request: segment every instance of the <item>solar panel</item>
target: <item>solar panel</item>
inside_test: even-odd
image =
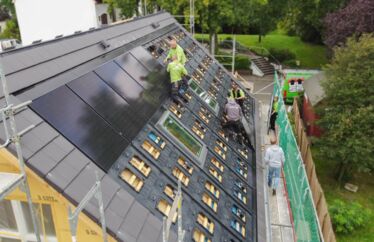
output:
[[[132,109],[128,103],[109,86],[97,76],[94,72],[91,72],[69,83],[68,86],[75,93],[85,102],[93,108],[95,112],[108,122],[120,135],[125,137],[129,142],[133,139],[143,126],[145,123],[138,119],[136,111]]]
[[[122,137],[89,106],[66,86],[63,86],[33,101],[31,108],[69,140],[97,164],[98,166],[107,171],[126,147],[130,143]]]

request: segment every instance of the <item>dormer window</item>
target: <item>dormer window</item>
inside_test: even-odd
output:
[[[170,104],[169,109],[170,111],[175,114],[175,116],[179,118],[179,119],[181,118],[183,113],[182,109],[182,105],[179,103],[177,103],[174,101]]]
[[[235,188],[233,193],[235,197],[236,197],[245,204],[247,203],[247,199],[244,194],[240,192],[239,189]]]
[[[193,125],[192,130],[192,131],[202,139],[204,138],[206,130],[202,125],[200,121],[196,120],[195,121]]]
[[[193,234],[193,241],[196,242],[212,242],[211,239],[210,239],[201,231],[199,229],[195,228]]]
[[[240,233],[244,238],[246,234],[245,227],[236,220],[234,220],[236,219],[232,220],[230,224],[231,228],[232,228],[239,233]]]

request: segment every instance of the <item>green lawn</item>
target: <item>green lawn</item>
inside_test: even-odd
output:
[[[366,227],[356,231],[351,234],[347,235],[341,235],[337,234],[337,242],[374,242],[374,181],[373,176],[366,174],[360,174],[355,176],[351,182],[352,183],[359,186],[359,189],[357,193],[354,193],[347,191],[343,188],[339,188],[333,178],[336,168],[335,163],[324,159],[318,156],[318,151],[314,148],[313,152],[313,156],[316,167],[317,175],[322,186],[328,203],[331,203],[334,199],[338,199],[346,201],[357,201],[363,206],[371,209],[372,213],[371,219],[367,222]]]
[[[236,37],[238,42],[243,45],[247,47],[259,50],[259,49],[255,47],[263,47],[267,49],[273,48],[280,49],[288,49],[293,52],[296,56],[297,60],[300,60],[301,67],[308,68],[319,68],[323,65],[327,63],[326,52],[325,46],[319,45],[315,45],[307,43],[301,41],[299,37],[292,36],[288,36],[281,33],[274,32],[264,37],[261,43],[258,42],[258,35],[237,35]],[[232,35],[223,34],[219,35],[219,40],[222,40],[228,37],[232,37]],[[208,38],[207,34],[196,34],[195,37],[200,38]]]

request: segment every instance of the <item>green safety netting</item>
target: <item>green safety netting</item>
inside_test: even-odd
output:
[[[275,74],[274,96],[279,96],[279,108],[276,122],[279,127],[279,143],[285,154],[285,159],[284,174],[291,208],[294,222],[294,227],[296,235],[297,241],[303,242],[310,241],[314,242],[321,241],[318,225],[318,218],[315,212],[312,195],[310,191],[308,180],[301,155],[289,120],[287,114],[287,108],[283,102],[282,95],[281,80],[279,79],[277,74]]]

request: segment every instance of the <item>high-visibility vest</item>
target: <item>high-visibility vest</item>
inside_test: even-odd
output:
[[[230,89],[230,97],[236,99],[242,97],[244,97],[244,93],[239,87],[236,91],[236,92],[232,89]]]

